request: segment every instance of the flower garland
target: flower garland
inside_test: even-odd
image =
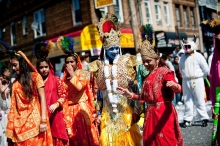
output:
[[[111,76],[110,78],[109,69],[109,62],[108,58],[105,59],[104,74],[106,87],[108,92],[108,96],[109,100],[112,105],[113,109],[113,113],[114,112],[118,113],[117,106],[118,101],[119,103],[118,96],[117,94],[112,94],[115,93],[117,90],[118,85],[117,74],[117,63],[120,55],[117,55],[113,62],[112,69],[112,77]],[[112,86],[111,83],[111,78],[112,78]]]

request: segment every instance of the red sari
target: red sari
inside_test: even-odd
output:
[[[66,98],[66,91],[64,87],[64,83],[57,77],[54,75],[52,71],[50,71],[47,79],[45,83],[45,90],[46,98],[47,110],[49,110],[49,107],[53,104],[57,102],[59,103],[59,107],[52,113],[48,112],[51,129],[51,133],[53,138],[53,142],[54,146],[68,146],[68,138],[66,130],[66,125],[64,121],[63,108],[63,106],[68,106],[66,102],[65,104]]]
[[[183,140],[180,129],[178,121],[177,113],[172,103],[172,101],[174,97],[174,93],[172,89],[167,87],[166,86],[167,81],[172,81],[176,82],[175,80],[173,71],[172,71],[165,67],[160,67],[147,76],[143,84],[143,91],[141,97],[147,104],[148,106],[145,114],[145,118],[143,134],[143,140],[144,146],[183,146]],[[182,92],[180,91],[175,91],[178,92]]]

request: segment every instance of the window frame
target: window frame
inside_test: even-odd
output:
[[[72,12],[73,22],[73,26],[82,25],[82,16],[81,19],[79,22],[76,22],[75,17],[76,17],[75,12],[75,0],[72,0]],[[79,7],[80,5],[79,10],[81,8],[80,4],[80,0],[76,0],[79,2]]]
[[[46,36],[46,31],[44,34],[43,29],[42,23],[46,23],[44,9],[40,9],[36,11],[33,13],[34,22],[38,23],[39,30],[39,32],[38,30],[34,29],[34,38],[39,38],[45,36]],[[37,14],[39,18],[40,23],[39,24],[35,19],[35,14]],[[44,18],[44,22],[42,22],[41,13],[43,10]],[[37,31],[40,33],[40,35],[37,35]]]
[[[180,15],[180,6],[179,5],[175,5],[175,9],[176,21],[178,27],[182,27]],[[178,16],[177,13],[177,9],[178,11]],[[177,19],[178,18],[180,19]]]
[[[99,8],[100,12],[103,12],[105,13],[101,16],[103,17],[107,14],[108,10],[108,9],[107,5],[106,7]],[[101,14],[102,14],[103,13],[101,13]]]
[[[10,24],[10,36],[11,42],[11,46],[16,46],[16,38],[15,25],[14,21],[13,20]],[[14,31],[13,33],[13,28],[11,27],[14,27]]]
[[[194,7],[190,7],[190,15],[191,19],[192,29],[195,29],[196,28],[195,23],[195,18],[194,11]],[[194,25],[193,26],[193,24],[194,24]]]
[[[188,16],[187,7],[183,7],[183,15],[185,28],[189,28],[189,20]]]
[[[117,4],[117,1],[118,1],[119,15],[118,20],[119,18],[120,23],[123,23],[124,22],[123,9],[121,0],[116,0],[115,1],[115,5],[114,6],[118,5]],[[116,16],[116,12],[115,10],[115,14]]]
[[[155,9],[156,21],[157,25],[160,25],[161,27],[162,23],[161,14],[160,5],[158,1],[155,1],[154,4]],[[157,14],[156,10],[156,6],[158,9],[158,14]],[[157,20],[157,15],[158,15],[158,19]]]
[[[152,24],[153,24],[152,19],[151,15],[152,17],[151,12],[150,1],[148,0],[144,0],[145,13],[146,17],[147,23]],[[147,3],[147,7],[149,11],[150,12],[147,12],[146,5]],[[148,19],[147,13],[149,13],[149,17]],[[149,21],[148,22],[148,20],[149,20]]]
[[[24,15],[22,21],[23,35],[27,35],[28,34],[27,27],[27,17],[25,16]],[[25,30],[25,28],[26,28],[26,29]]]
[[[170,19],[169,6],[167,2],[162,3],[164,4],[164,13],[166,26],[170,26]],[[165,10],[165,9],[167,9],[167,15]],[[166,19],[167,17],[167,21]]]

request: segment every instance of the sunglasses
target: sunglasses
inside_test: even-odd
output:
[[[184,45],[186,49],[187,48],[191,48],[191,45]]]

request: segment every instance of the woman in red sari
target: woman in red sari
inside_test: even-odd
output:
[[[95,124],[95,117],[94,115],[96,112],[94,105],[94,98],[91,91],[89,83],[89,72],[82,70],[82,65],[78,56],[73,50],[73,42],[72,38],[64,36],[65,37],[61,36],[57,41],[58,47],[63,50],[66,55],[65,62],[65,68],[63,78],[64,82],[66,86],[68,103],[68,112],[64,112],[65,118],[67,124],[67,128],[69,139],[69,144],[72,146],[99,146],[98,130]]]
[[[50,49],[52,49],[54,45],[51,41],[47,44],[46,42],[40,42],[34,45],[34,53],[37,59],[37,61],[36,66],[38,71],[42,77],[44,81],[45,88],[46,102],[48,114],[51,128],[51,132],[53,139],[53,145],[56,146],[68,146],[68,138],[66,130],[66,125],[64,121],[63,108],[68,108],[65,106],[68,106],[66,100],[66,91],[64,87],[64,83],[57,77],[55,76],[52,65],[47,57]]]
[[[27,58],[21,51],[16,52],[10,48],[11,58],[11,65],[14,72],[16,73],[17,77],[12,86],[11,105],[10,110],[8,114],[8,121],[6,131],[6,136],[13,141],[14,146],[32,146],[36,145],[45,146],[53,146],[50,128],[46,109],[46,105],[44,89],[44,84],[43,79]]]
[[[118,91],[125,96],[134,100],[144,100],[148,106],[146,110],[145,117],[143,133],[143,146],[183,146],[183,140],[178,122],[177,113],[172,102],[174,97],[174,93],[181,93],[181,87],[175,80],[173,71],[172,71],[165,66],[161,64],[159,64],[160,60],[158,55],[155,50],[156,50],[147,39],[142,43],[140,52],[142,56],[143,65],[150,71],[149,75],[145,79],[143,83],[143,89],[141,95],[137,95],[128,91],[128,90],[118,87]]]

